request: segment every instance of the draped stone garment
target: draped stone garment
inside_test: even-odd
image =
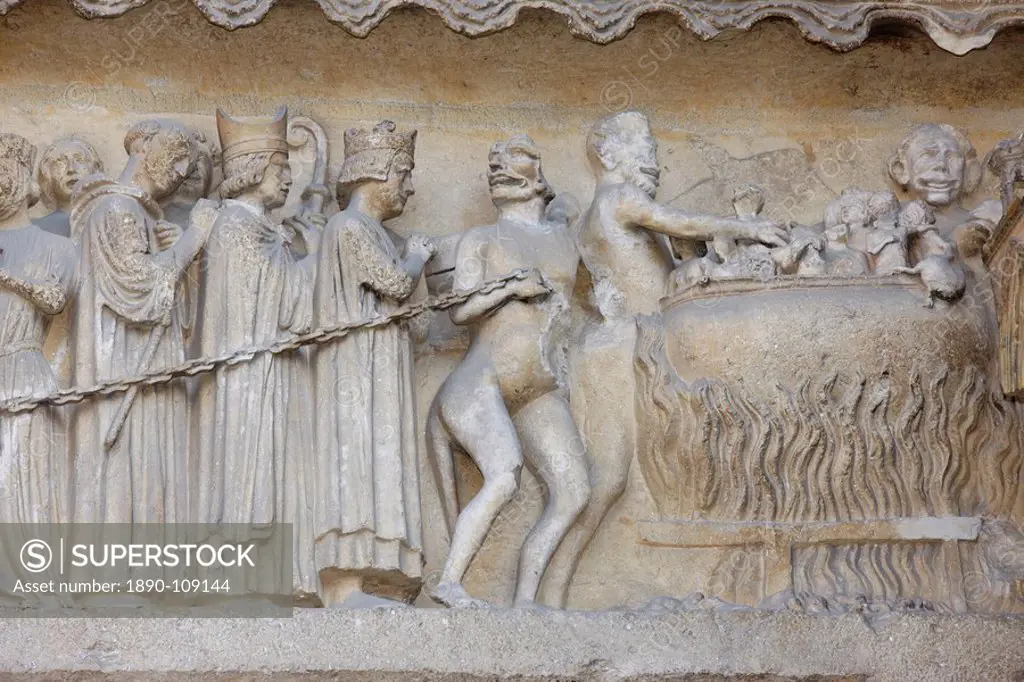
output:
[[[80,292],[72,315],[73,385],[84,386],[139,373],[145,348],[158,338],[149,369],[177,365],[184,360],[181,326],[175,311],[177,276],[173,264],[154,257],[154,229],[163,212],[142,190],[104,179],[84,187],[72,210],[72,238],[79,240],[82,255]],[[183,382],[177,381],[140,389],[118,440],[108,452],[103,443],[124,394],[89,398],[75,407],[72,418],[72,437],[74,458],[73,521],[83,523],[172,523],[188,521],[188,406]]]
[[[291,523],[295,546],[292,587],[300,597],[317,594],[316,575],[312,568],[312,539],[307,536],[312,503],[305,478],[313,473],[306,461],[311,456],[313,436],[312,391],[307,355],[300,351],[276,355],[260,354],[248,362],[222,367],[200,379],[194,416],[196,465],[197,518],[202,523],[241,524],[252,531],[237,530],[247,538],[257,537],[273,523]],[[292,250],[284,227],[245,203],[226,199],[218,215],[201,262],[202,305],[197,330],[199,356],[210,357],[270,344],[288,334],[308,331],[311,315],[313,257],[301,257]],[[279,587],[262,580],[250,586],[250,592]]]
[[[363,591],[406,600],[414,599],[422,576],[422,535],[411,344],[405,324],[398,324],[358,331],[338,341],[317,347],[313,357],[317,407],[315,523],[317,569],[355,572],[363,576]],[[319,254],[314,302],[315,326],[327,326],[388,314],[412,293],[417,283],[402,268],[400,254],[382,224],[356,211],[348,210],[335,215],[325,229]]]
[[[40,406],[29,412],[0,415],[0,524],[60,523],[69,521],[68,479],[70,472],[63,411],[60,407]],[[52,317],[23,296],[0,285],[0,400],[49,394],[57,390],[56,378],[41,349]],[[34,225],[0,231],[0,268],[19,280],[29,283],[60,285],[69,297],[74,293],[78,259],[77,252],[71,240],[44,231]],[[0,576],[15,576],[19,561],[19,551],[31,534],[30,529],[0,525]]]
[[[64,422],[60,408],[41,406],[29,412],[0,416],[0,523],[66,523],[70,511],[67,496],[67,479],[70,474]],[[47,395],[57,390],[56,377],[41,351],[52,316],[21,295],[0,286],[0,399]],[[58,284],[71,295],[75,288],[78,255],[73,243],[68,239],[45,232],[35,225],[0,232],[0,268],[21,280],[37,283]]]

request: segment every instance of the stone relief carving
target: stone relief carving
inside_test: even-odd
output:
[[[203,217],[211,208],[201,202],[192,212],[193,220],[212,219],[210,237],[200,259],[198,287],[204,298],[197,326],[197,353],[208,358],[242,348],[264,346],[288,332],[300,333],[310,330],[312,311],[311,283],[320,234],[310,218],[300,216],[283,225],[269,213],[285,203],[292,180],[288,162],[287,111],[283,107],[273,119],[239,122],[219,110],[217,116],[224,176],[218,192],[222,200],[214,216]],[[196,506],[195,517],[201,523],[244,525],[256,534],[275,523],[291,523],[297,539],[310,522],[306,510],[308,491],[306,458],[313,445],[312,425],[292,417],[300,403],[308,405],[311,392],[303,354],[264,355],[244,364],[220,367],[199,379],[193,413]],[[317,593],[311,562],[311,546],[295,556],[295,596],[303,598]],[[293,233],[302,240],[306,251],[299,255],[292,247]]]
[[[895,1],[849,2],[842,0],[802,0],[794,3],[777,0],[747,0],[737,3],[722,3],[715,0],[673,0],[655,5],[643,0],[616,0],[598,3],[575,0],[489,0],[482,2],[459,0],[317,0],[328,18],[356,36],[364,37],[396,9],[412,5],[427,9],[438,15],[449,28],[469,36],[483,35],[511,27],[522,10],[545,9],[567,17],[571,33],[603,45],[627,34],[641,16],[656,10],[670,12],[678,17],[680,24],[703,39],[710,39],[729,29],[747,29],[765,18],[785,18],[795,23],[807,39],[824,43],[838,50],[851,50],[865,41],[874,24],[898,22],[923,29],[942,48],[959,55],[987,45],[1000,30],[1023,23],[1024,10],[1019,2],[1003,0],[978,6],[934,1],[911,4]],[[263,19],[277,0],[192,0],[213,24],[231,29],[254,25]],[[117,16],[145,4],[146,0],[71,0],[77,12],[88,18]],[[0,15],[20,5],[24,0],[2,0]]]
[[[180,228],[164,221],[159,201],[171,196],[193,169],[198,155],[194,137],[181,124],[165,120],[149,120],[133,125],[123,143],[129,158],[117,181],[97,175],[78,183],[71,213],[71,235],[81,249],[81,280],[70,332],[73,361],[72,384],[81,386],[179,363],[186,357],[181,326],[174,295],[185,272],[205,244],[212,224],[201,212],[179,239]],[[182,384],[174,382],[146,390],[99,398],[76,405],[72,415],[74,522],[170,522],[190,518],[188,494],[188,404]]]
[[[525,607],[534,603],[549,561],[589,499],[590,488],[581,437],[566,394],[571,297],[580,256],[566,223],[578,210],[572,196],[557,197],[542,173],[540,151],[528,136],[517,135],[490,148],[488,184],[498,215],[495,225],[472,228],[462,236],[456,252],[455,291],[467,290],[489,279],[526,267],[530,275],[511,286],[452,308],[451,317],[456,324],[472,326],[472,341],[465,357],[436,394],[427,419],[427,442],[442,490],[445,515],[452,535],[445,567],[430,596],[448,606],[480,605],[461,587],[463,577],[499,512],[516,494],[524,461],[529,463],[547,488],[545,510],[520,549],[514,604]],[[464,450],[484,474],[483,488],[458,514],[452,450]]]
[[[62,311],[72,298],[76,288],[78,256],[71,240],[44,230],[30,221],[27,210],[39,199],[39,189],[33,177],[36,148],[24,138],[4,132],[0,136],[0,333],[3,342],[0,351],[0,392],[5,400],[23,396],[53,393],[57,388],[57,380],[43,353],[43,344],[51,318]],[[2,415],[0,419],[0,482],[0,523],[60,523],[69,520],[68,462],[64,416],[59,407],[45,406],[28,413]],[[0,567],[13,576],[21,543],[4,531],[0,549]]]
[[[103,165],[98,153],[89,142],[81,138],[73,136],[56,141],[43,150],[40,158],[37,176],[41,192],[41,200],[46,207],[52,209],[51,213],[35,222],[48,232],[67,237],[70,233],[69,213],[73,192],[77,184],[84,178],[104,172]]]
[[[1004,401],[990,370],[995,343],[988,307],[960,299],[976,274],[962,256],[974,257],[991,230],[990,207],[967,212],[959,202],[976,186],[981,168],[969,140],[951,126],[918,127],[901,143],[889,166],[892,178],[912,196],[902,207],[891,192],[846,191],[827,207],[823,222],[825,267],[793,274],[742,272],[685,284],[662,301],[660,313],[639,318],[636,354],[638,462],[662,518],[641,525],[640,538],[651,545],[762,553],[766,560],[755,569],[760,585],[753,595],[739,595],[735,556],[725,552],[714,581],[721,599],[833,612],[859,608],[967,611],[964,577],[984,562],[984,541],[978,543],[982,520],[1012,516],[1021,472],[1019,406]],[[917,287],[906,275],[920,275],[928,307],[911,307]],[[798,230],[821,234],[817,229],[791,226],[789,250],[796,244]]]
[[[316,483],[313,525],[315,565],[321,579],[324,604],[367,603],[367,596],[410,602],[418,595],[422,582],[423,556],[411,343],[405,323],[360,331],[335,344],[314,350],[313,374],[316,385],[316,445],[314,467]],[[315,326],[352,322],[393,312],[412,295],[434,248],[423,236],[412,236],[401,251],[383,224],[401,215],[414,190],[412,182],[416,132],[399,132],[393,122],[383,121],[371,130],[350,129],[344,134],[345,156],[336,191],[346,208],[333,216],[324,230],[313,295]]]
[[[129,158],[117,181],[106,177],[93,147],[75,137],[55,142],[38,172],[54,208],[70,211],[67,238],[30,222],[35,148],[19,135],[0,135],[0,302],[6,302],[1,352],[3,471],[0,520],[237,524],[239,539],[254,540],[274,524],[291,523],[294,538],[291,596],[298,604],[351,607],[414,602],[424,587],[425,547],[421,487],[436,483],[450,542],[437,582],[426,581],[425,595],[448,607],[486,606],[462,585],[479,549],[520,487],[524,463],[543,485],[543,509],[518,549],[513,606],[565,606],[581,559],[627,487],[632,461],[655,516],[628,519],[645,551],[683,551],[708,588],[678,603],[713,608],[793,608],[808,611],[1020,611],[1023,541],[1019,528],[1024,446],[1019,388],[1021,274],[1018,139],[999,144],[987,162],[1000,175],[1002,200],[964,207],[984,169],[967,135],[948,125],[919,125],[900,142],[887,167],[901,192],[848,188],[828,204],[816,225],[784,224],[764,217],[765,190],[746,182],[734,188],[731,217],[682,210],[657,202],[660,173],[656,140],[646,115],[624,111],[596,122],[584,144],[597,183],[584,211],[569,194],[556,195],[542,172],[540,148],[524,134],[494,144],[488,157],[488,190],[498,218],[458,236],[451,293],[425,302],[412,302],[438,242],[415,233],[400,243],[385,224],[401,216],[411,198],[416,136],[387,121],[346,131],[335,210],[328,185],[329,137],[316,122],[281,109],[272,117],[239,120],[217,111],[218,144],[172,120],[147,120],[131,126],[123,143]],[[424,312],[447,309],[454,324],[470,328],[470,348],[418,417],[411,320]],[[41,348],[50,319],[67,306],[71,313],[72,389],[61,390]],[[459,499],[455,459],[465,455],[479,468],[483,484],[471,499]],[[312,179],[290,203],[295,146],[313,151]],[[978,605],[964,587],[978,574],[991,583],[994,597]],[[420,479],[419,436],[435,479]],[[579,267],[589,276],[590,291],[576,290]],[[0,563],[12,560],[9,538],[0,543]],[[246,589],[259,595],[274,588],[256,579]]]

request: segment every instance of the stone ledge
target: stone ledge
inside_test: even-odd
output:
[[[687,611],[664,613],[410,609],[298,610],[292,619],[5,619],[0,627],[0,681],[81,680],[384,680],[604,680],[892,680],[901,682],[951,680],[1024,681],[1024,618],[997,618],[976,616],[896,615],[870,620],[857,616],[825,617],[785,613]]]

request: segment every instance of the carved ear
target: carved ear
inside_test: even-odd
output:
[[[964,180],[962,192],[962,196],[969,196],[977,189],[981,182],[984,172],[984,168],[981,162],[976,156],[973,155],[965,160],[964,175]]]
[[[603,167],[607,170],[614,170],[617,165],[615,157],[610,153],[613,148],[614,150],[614,145],[605,145],[602,150],[598,153],[598,157]]]
[[[888,161],[888,171],[890,176],[901,188],[906,189],[909,183],[909,171],[906,166],[905,161],[901,153],[897,152],[890,157]]]

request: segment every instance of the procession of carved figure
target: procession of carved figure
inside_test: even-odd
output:
[[[209,240],[200,257],[198,289],[204,296],[197,327],[197,355],[211,358],[243,348],[264,346],[288,334],[308,331],[311,323],[311,284],[319,236],[317,227],[306,217],[297,217],[290,222],[306,249],[298,254],[292,246],[292,235],[269,211],[284,205],[291,182],[287,136],[287,111],[282,108],[274,118],[243,123],[218,110],[217,123],[222,150],[223,180],[218,189],[222,201],[215,214]],[[276,523],[292,523],[295,534],[310,521],[294,497],[305,490],[306,460],[312,444],[312,426],[288,418],[301,380],[302,355],[261,355],[244,364],[221,367],[199,378],[193,413],[196,509],[193,516],[202,524],[238,524],[259,535]],[[317,592],[310,567],[304,563],[295,575],[297,593],[305,595]]]
[[[70,332],[73,359],[72,384],[82,386],[181,363],[186,355],[175,296],[185,271],[205,245],[211,225],[194,212],[192,223],[173,244],[168,242],[182,231],[164,220],[159,201],[171,196],[193,169],[198,153],[193,135],[178,122],[151,119],[131,126],[123,145],[129,157],[118,181],[99,176],[84,179],[77,187],[71,217],[71,233],[81,249],[81,281]],[[81,402],[72,412],[74,522],[167,523],[189,520],[188,403],[182,382],[170,383]]]
[[[421,593],[448,607],[486,607],[462,583],[495,522],[520,491],[524,464],[543,486],[543,510],[518,549],[512,605],[566,607],[580,560],[625,490],[634,465],[657,513],[635,522],[637,543],[711,558],[708,595],[736,605],[832,612],[859,607],[971,611],[965,575],[984,574],[1000,597],[990,610],[1019,610],[1020,487],[1024,464],[1024,410],[1014,399],[1024,327],[1024,256],[1006,277],[988,276],[998,254],[1018,249],[1020,140],[1003,142],[987,159],[1001,181],[1002,200],[963,207],[981,180],[982,164],[966,135],[949,125],[919,125],[899,144],[887,170],[900,192],[847,188],[829,202],[817,224],[781,223],[765,216],[766,192],[752,183],[734,186],[731,217],[687,212],[656,201],[661,171],[650,121],[637,111],[598,120],[585,141],[597,187],[583,212],[571,194],[556,194],[542,172],[540,148],[522,133],[491,146],[486,177],[496,222],[462,231],[452,254],[454,284],[439,300],[413,305],[420,280],[442,241],[388,229],[411,199],[416,135],[389,122],[346,130],[335,204],[327,187],[328,138],[318,123],[282,108],[272,117],[237,119],[217,110],[218,147],[202,133],[166,119],[137,122],[125,135],[126,164],[117,181],[106,177],[96,149],[79,137],[60,138],[40,158],[38,176],[50,214],[32,223],[35,147],[18,135],[0,134],[0,210],[1,392],[8,413],[0,417],[0,522],[207,523],[232,540],[261,541],[276,525],[290,524],[293,542],[291,586],[277,584],[278,574],[249,576],[248,594],[287,593],[297,603],[341,607],[410,603]],[[410,317],[437,307],[468,332],[468,348],[422,415],[418,415]],[[89,394],[66,409],[52,404],[59,385],[42,351],[50,319],[68,307],[72,386]],[[421,487],[436,484],[449,541],[437,582],[424,584],[425,550]],[[312,177],[295,202],[292,174],[304,166],[291,150],[306,143],[315,149]],[[480,470],[482,485],[469,499],[457,480],[462,456]],[[756,557],[756,580],[738,574],[736,556]],[[577,272],[588,274],[590,306],[578,305]]]
[[[438,391],[427,418],[426,439],[441,487],[444,511],[452,538],[444,569],[430,596],[449,607],[481,604],[462,588],[463,577],[499,512],[516,494],[525,460],[544,483],[548,499],[540,519],[527,536],[520,551],[514,605],[533,605],[550,559],[588,501],[590,490],[583,443],[568,400],[568,349],[571,326],[571,298],[580,257],[568,225],[579,212],[571,195],[557,197],[542,173],[540,151],[529,137],[520,134],[491,147],[487,177],[492,201],[499,213],[495,225],[472,228],[462,236],[457,246],[454,291],[468,290],[490,279],[526,267],[530,275],[509,286],[452,308],[452,322],[472,326],[472,341],[464,359]],[[453,455],[456,448],[465,451],[483,473],[483,488],[458,514]]]
[[[75,293],[78,261],[74,246],[68,238],[44,230],[30,221],[27,211],[40,198],[33,174],[36,148],[20,135],[0,133],[0,395],[4,400],[33,395],[44,395],[57,389],[56,377],[42,351],[50,320],[64,309]],[[70,473],[63,414],[59,407],[45,406],[33,411],[0,416],[0,524],[56,523],[66,521],[69,505],[67,481]],[[18,545],[5,530],[0,555],[0,567],[7,569],[17,565]]]
[[[403,322],[385,327],[363,329],[334,344],[314,349],[313,374],[316,386],[316,431],[314,511],[315,564],[322,583],[323,602],[328,605],[355,603],[367,596],[411,602],[419,592],[422,581],[423,553],[412,353],[408,330]],[[413,234],[401,249],[383,223],[400,216],[414,191],[412,181],[416,132],[399,132],[391,121],[382,121],[371,130],[350,129],[344,134],[345,158],[338,181],[338,194],[346,207],[332,217],[323,232],[314,291],[314,320],[317,327],[353,322],[393,312],[412,295],[434,250],[426,238]]]

